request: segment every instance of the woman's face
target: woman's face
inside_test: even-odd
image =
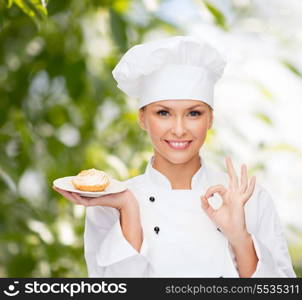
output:
[[[212,126],[213,114],[208,105],[200,101],[192,100],[161,100],[147,105],[144,110],[139,110],[139,122],[142,129],[146,130],[152,142],[155,153],[161,156],[172,163],[177,164],[185,163],[190,160],[195,156],[199,154],[199,150],[204,143],[208,129]]]

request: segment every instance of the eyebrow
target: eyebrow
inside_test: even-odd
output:
[[[202,104],[198,104],[193,106],[189,108],[188,109],[188,110],[201,106],[201,107],[205,107],[206,106]],[[157,106],[160,106],[166,109],[170,110],[171,108],[165,106],[160,104],[157,104]]]

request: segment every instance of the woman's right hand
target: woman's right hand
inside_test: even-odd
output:
[[[129,206],[138,204],[137,200],[133,193],[128,189],[124,191],[117,193],[109,194],[98,197],[85,197],[81,196],[77,193],[69,192],[58,188],[53,185],[53,189],[55,190],[68,200],[76,204],[86,206],[84,207],[93,206],[103,206],[112,207],[121,210]]]

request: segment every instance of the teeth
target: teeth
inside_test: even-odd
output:
[[[176,142],[168,142],[174,147],[184,147],[190,142],[182,142],[184,143]]]

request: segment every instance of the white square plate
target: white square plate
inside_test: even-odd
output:
[[[53,186],[57,187],[66,191],[77,193],[84,197],[97,197],[109,194],[122,192],[123,191],[127,189],[127,188],[126,184],[122,182],[112,178],[110,178],[110,183],[104,191],[100,192],[94,192],[82,191],[77,189],[73,186],[71,180],[76,176],[69,176],[65,177],[59,178],[53,181]]]

